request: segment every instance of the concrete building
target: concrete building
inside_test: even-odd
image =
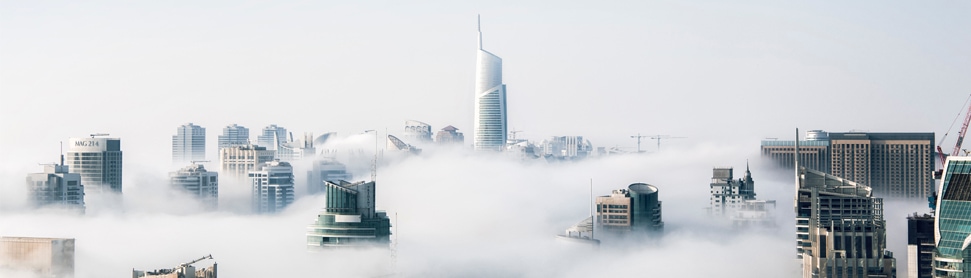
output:
[[[90,138],[69,138],[69,148],[66,158],[70,173],[76,173],[81,175],[82,182],[87,193],[108,191],[118,193],[122,193],[122,152],[120,148],[120,139],[114,138],[100,138],[101,134],[95,134]]]
[[[389,248],[391,229],[390,220],[385,212],[375,210],[375,181],[350,183],[342,180],[335,182],[326,182],[326,208],[319,213],[314,224],[308,226],[307,239],[308,250],[354,247],[372,247]]]
[[[932,193],[934,162],[934,133],[876,133],[866,132],[826,133],[817,129],[807,134],[807,140],[800,142],[799,165],[871,186],[877,196],[885,197],[915,199],[926,199]],[[793,158],[795,141],[786,141],[764,140],[762,144],[762,155],[777,164],[788,169],[794,168]]]
[[[225,148],[236,146],[244,146],[250,144],[249,137],[249,129],[245,127],[232,124],[232,125],[224,127],[222,131],[222,135],[218,135],[218,149],[221,150]]]
[[[478,44],[476,70],[473,134],[473,146],[475,151],[502,151],[506,141],[507,131],[506,85],[502,83],[502,62],[501,58],[483,49],[482,42],[481,23],[478,29]]]
[[[417,144],[423,144],[432,142],[432,128],[429,124],[418,121],[410,120],[405,122],[405,129],[402,138],[407,141]]]
[[[935,250],[933,260],[933,277],[971,277],[971,157],[952,157],[947,158],[942,176],[943,180],[938,189],[939,195],[936,202],[936,218],[934,224],[935,238]]]
[[[907,217],[908,229],[907,261],[908,267],[908,278],[933,278],[933,258],[935,245],[934,236],[934,217],[929,214],[919,215],[916,213]]]
[[[460,145],[464,144],[464,137],[463,133],[457,131],[458,129],[450,125],[449,125],[439,131],[436,135],[435,142],[442,145],[455,144]]]
[[[208,255],[201,258],[185,263],[183,263],[174,268],[153,270],[154,271],[145,271],[133,270],[132,277],[135,278],[217,278],[217,263],[214,262],[211,266],[197,269],[193,264],[206,259],[212,259],[212,255]]]
[[[206,135],[205,128],[190,123],[178,127],[177,134],[172,137],[172,158],[174,164],[181,165],[195,161],[204,161],[206,153],[205,147],[206,143]]]
[[[183,190],[201,201],[206,208],[215,210],[218,206],[218,172],[207,171],[202,164],[192,164],[177,171],[169,173],[171,186],[179,190]]]
[[[550,139],[542,141],[540,144],[540,148],[542,152],[542,156],[562,160],[570,160],[586,158],[594,148],[592,146],[588,140],[584,140],[582,136],[552,136]]]
[[[723,217],[733,215],[735,211],[741,208],[744,202],[754,200],[756,195],[754,188],[754,182],[747,166],[744,178],[733,180],[733,168],[729,167],[723,168],[714,168],[712,180],[710,184],[710,207],[709,214]]]
[[[870,185],[878,196],[897,198],[919,199],[924,200],[932,194],[934,163],[934,133],[829,133],[831,153],[831,171],[833,175],[849,179],[861,183]]]
[[[80,211],[82,214],[85,210],[84,191],[81,175],[76,173],[69,173],[69,167],[64,164],[64,157],[62,154],[60,164],[50,164],[44,165],[44,173],[29,173],[26,180],[30,203],[36,207],[55,205],[56,206],[62,206]]]
[[[312,158],[316,156],[315,140],[312,133],[305,133],[302,140],[292,141],[282,143],[278,148],[276,152],[276,158],[282,161],[296,161],[308,158]]]
[[[224,148],[220,150],[220,172],[226,177],[237,179],[241,179],[247,177],[249,171],[255,170],[260,165],[267,162],[273,161],[275,152],[276,151],[268,150],[264,147],[255,145],[241,145]]]
[[[248,172],[252,183],[252,198],[254,211],[260,213],[273,213],[280,212],[294,201],[294,178],[292,166],[289,163],[276,160],[275,161],[264,163],[256,170]]]
[[[257,145],[263,146],[267,148],[267,150],[278,150],[280,146],[288,142],[288,133],[286,129],[278,126],[274,124],[268,126],[263,128],[261,134],[257,136]]]
[[[804,278],[828,277],[896,277],[896,262],[892,253],[886,250],[886,224],[883,218],[883,199],[873,197],[871,187],[818,171],[797,166],[797,192],[794,200],[796,216],[797,240],[797,256],[802,262]]]
[[[40,277],[74,277],[75,267],[75,239],[59,238],[10,237],[0,237],[0,270],[7,270],[28,272]]]
[[[600,196],[596,197],[596,210],[597,224],[601,231],[626,233],[630,232],[643,233],[658,233],[663,231],[664,224],[662,220],[662,212],[661,208],[662,202],[658,200],[658,189],[652,185],[641,183],[633,183],[626,189],[613,190],[611,195]]]

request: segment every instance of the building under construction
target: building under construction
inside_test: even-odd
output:
[[[185,263],[181,264],[175,268],[154,270],[155,271],[145,271],[133,270],[133,278],[212,278],[217,278],[217,263],[214,262],[210,267],[197,269],[193,264],[197,263],[203,260],[209,259],[213,259],[211,255],[208,255],[201,258]]]

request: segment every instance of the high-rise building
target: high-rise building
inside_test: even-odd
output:
[[[205,147],[206,135],[205,128],[189,123],[178,127],[177,134],[172,137],[172,153],[173,163],[178,164],[184,164],[193,161],[201,161],[205,160]]]
[[[437,132],[435,140],[437,144],[457,144],[459,145],[464,144],[464,137],[463,133],[457,131],[458,129],[450,125]]]
[[[282,143],[276,150],[276,158],[282,161],[295,161],[307,158],[311,158],[316,155],[315,140],[312,133],[305,133],[303,139],[295,141]]]
[[[410,120],[405,122],[405,129],[402,139],[414,144],[420,144],[427,143],[432,141],[432,129],[429,124],[418,121]]]
[[[220,150],[224,148],[235,146],[241,146],[250,144],[249,137],[249,129],[245,127],[232,124],[232,125],[224,127],[221,135],[218,136],[218,149]]]
[[[799,165],[805,167],[870,186],[877,196],[894,198],[925,199],[932,193],[934,162],[934,133],[873,133],[865,132],[829,133],[819,130],[814,130],[807,133],[806,140],[800,140]],[[763,156],[780,166],[790,169],[794,168],[794,159],[795,141],[764,140],[761,147]]]
[[[59,205],[78,210],[83,213],[85,211],[84,194],[85,196],[81,175],[76,173],[69,173],[69,167],[64,164],[64,157],[62,154],[60,164],[50,164],[44,165],[44,172],[28,174],[26,181],[31,203],[35,206]]]
[[[85,192],[98,192],[109,191],[118,193],[122,193],[122,152],[120,148],[120,139],[114,138],[106,138],[94,137],[102,134],[95,134],[90,138],[69,138],[69,148],[66,158],[70,173],[76,173],[81,175],[82,183],[85,187]]]
[[[633,183],[626,189],[613,190],[611,195],[600,196],[596,197],[596,207],[597,225],[601,227],[603,231],[622,232],[662,232],[664,226],[661,209],[662,202],[658,200],[658,188],[652,185],[641,183]]]
[[[257,144],[265,147],[269,150],[279,150],[280,146],[288,142],[288,133],[286,129],[282,127],[278,127],[276,124],[272,124],[262,129],[262,133],[257,137]]]
[[[481,24],[479,24],[478,33],[478,45],[476,71],[474,113],[473,146],[476,151],[502,151],[506,141],[507,131],[506,85],[502,83],[502,62],[501,58],[483,49],[482,42]]]
[[[254,170],[263,163],[273,161],[275,152],[264,147],[255,145],[241,145],[224,148],[220,150],[220,172],[226,176],[231,178],[238,179],[247,177],[248,172]]]
[[[273,213],[280,212],[294,201],[294,180],[293,169],[290,163],[275,160],[275,161],[264,163],[256,170],[249,172],[249,176],[252,182],[252,194],[254,211],[260,213]]]
[[[751,173],[747,166],[744,179],[733,180],[733,168],[728,167],[726,168],[714,168],[712,180],[710,184],[710,214],[718,216],[725,216],[734,215],[735,211],[741,208],[746,201],[755,200],[754,182],[751,176]]]
[[[872,186],[875,195],[894,198],[925,199],[931,195],[933,183],[934,159],[934,133],[829,133],[831,153],[831,171],[834,175]]]
[[[0,237],[0,269],[9,269],[28,272],[35,274],[39,277],[74,277],[75,259],[75,238],[45,238],[23,237]]]
[[[895,260],[891,252],[886,250],[886,224],[883,217],[883,199],[873,197],[870,187],[818,171],[797,166],[797,190],[794,202],[796,215],[797,239],[797,256],[802,260],[803,278],[830,277],[896,277]]]
[[[916,213],[907,217],[908,229],[907,261],[909,278],[933,278],[933,269],[932,264],[935,245],[934,236],[934,216],[927,214],[919,215]]]
[[[934,224],[935,236],[935,250],[933,260],[933,277],[971,277],[971,157],[956,157],[952,156],[947,159],[944,167],[943,180],[938,189],[939,196],[936,202],[936,219]]]
[[[192,164],[177,171],[169,173],[170,183],[173,187],[186,192],[200,200],[207,209],[214,209],[218,207],[218,172],[207,171],[202,164]]]
[[[341,180],[350,180],[352,176],[348,173],[345,165],[333,159],[322,159],[314,162],[311,171],[308,171],[308,194],[316,194],[325,192],[326,188],[325,182],[329,182],[336,183]]]
[[[351,183],[341,180],[336,182],[325,182],[326,188],[326,208],[319,213],[314,224],[308,226],[307,245],[309,249],[353,247],[389,247],[390,239],[390,220],[385,212],[375,210],[375,181]]]

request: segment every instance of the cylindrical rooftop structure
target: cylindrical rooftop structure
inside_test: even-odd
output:
[[[658,190],[655,186],[643,183],[635,183],[628,186],[632,206],[632,220],[631,225],[634,230],[653,230],[657,223],[661,222],[660,207],[658,199]]]

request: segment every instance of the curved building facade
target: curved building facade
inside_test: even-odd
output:
[[[326,193],[326,208],[318,214],[314,224],[308,226],[307,245],[309,249],[320,249],[358,247],[388,247],[390,243],[390,220],[385,212],[375,210],[375,182],[361,182],[353,183],[340,180],[335,182],[325,181]]]
[[[948,157],[944,169],[943,180],[938,191],[940,195],[937,201],[937,217],[935,221],[935,235],[936,249],[933,260],[933,277],[971,277],[971,157]]]
[[[473,143],[474,149],[478,151],[501,151],[506,141],[507,128],[506,107],[506,86],[502,82],[502,62],[501,58],[483,49],[481,27],[479,25],[479,32],[476,68]]]

